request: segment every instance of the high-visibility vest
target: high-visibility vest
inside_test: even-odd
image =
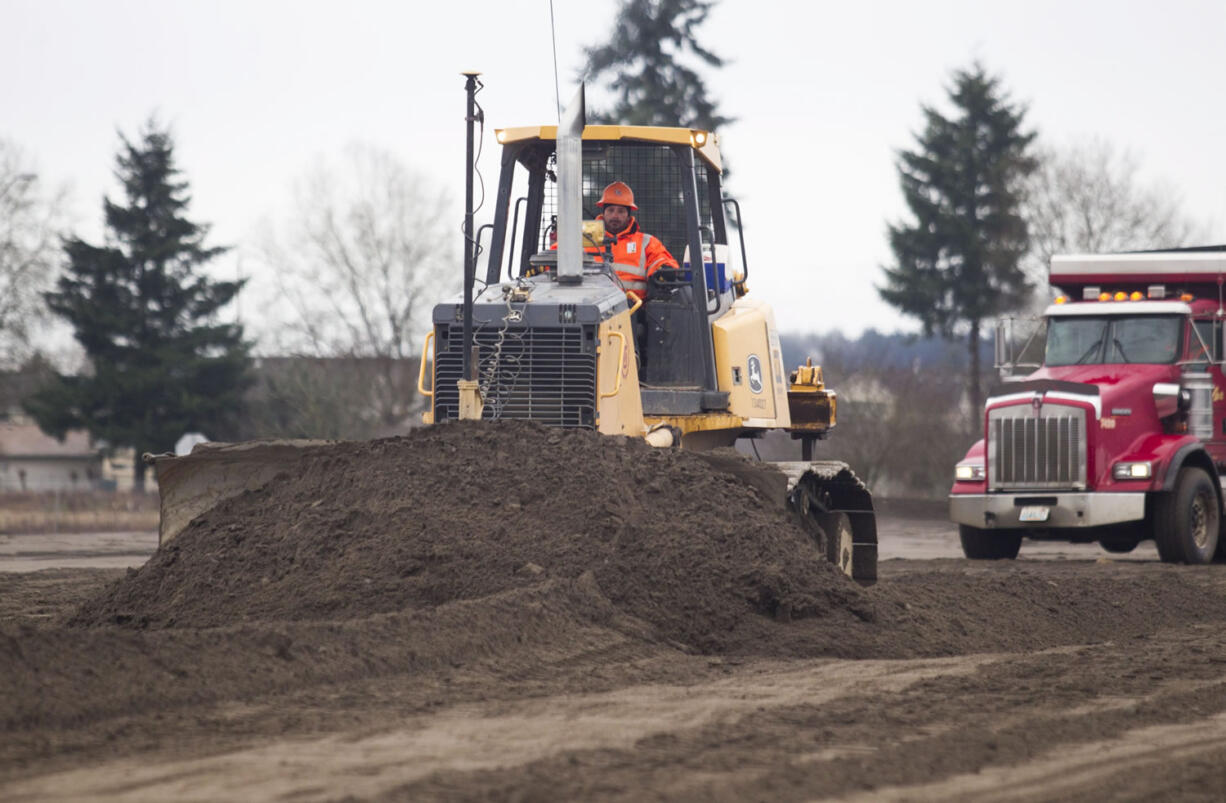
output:
[[[590,247],[584,250],[590,253],[598,254],[603,253],[612,260],[614,271],[626,289],[640,299],[645,297],[648,279],[658,268],[666,266],[676,268],[677,264],[665,246],[656,238],[639,230],[636,218],[631,218],[630,224],[618,235],[609,237],[609,241],[602,247]]]
[[[606,245],[585,247],[585,252],[595,255],[601,255],[612,262],[615,273],[627,291],[633,293],[638,299],[645,299],[648,278],[661,267],[677,268],[678,264],[660,240],[643,232],[638,228],[637,219],[632,217],[628,226],[619,235],[606,235]],[[550,245],[551,250],[558,248],[555,242]]]

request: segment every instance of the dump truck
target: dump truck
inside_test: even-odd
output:
[[[971,559],[1011,559],[1017,557],[1023,538],[1100,543],[1108,552],[1125,553],[1152,538],[1163,561],[1199,564],[1222,558],[1226,544],[1220,536],[1223,506],[1221,478],[1226,466],[1226,388],[1222,368],[1226,245],[1170,251],[1056,256],[1050,261],[1049,281],[1059,294],[1043,313],[1043,361],[1023,377],[1012,339],[1001,325],[997,332],[997,364],[1009,378],[984,404],[983,436],[957,465],[949,499],[951,519],[958,524],[964,554]]]
[[[724,195],[718,135],[691,128],[586,124],[582,87],[557,124],[502,128],[495,132],[501,150],[499,179],[491,200],[493,222],[473,232],[474,124],[484,122],[474,101],[476,74],[467,74],[467,151],[464,282],[462,296],[435,305],[425,344],[418,389],[430,404],[422,420],[433,426],[456,420],[530,420],[549,427],[573,427],[636,438],[662,448],[713,450],[777,431],[791,434],[801,459],[775,464],[787,477],[787,499],[830,562],[863,584],[876,579],[877,540],[871,493],[844,462],[814,459],[814,445],[836,426],[837,396],[812,360],[786,372],[772,308],[749,294],[750,277],[739,202]],[[191,456],[156,460],[163,499],[163,540],[224,496],[261,484],[307,446],[281,443],[199,447]],[[641,229],[660,239],[679,264],[654,271],[642,289],[628,289],[609,260],[596,202],[604,188],[615,181],[633,188]]]

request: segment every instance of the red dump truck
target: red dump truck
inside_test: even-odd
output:
[[[1145,539],[1154,539],[1163,561],[1200,564],[1226,555],[1226,538],[1219,538],[1223,496],[1221,477],[1226,468],[1226,385],[1222,372],[1226,246],[1160,252],[1053,257],[1049,281],[1060,294],[1045,311],[1043,362],[1026,377],[1010,379],[985,404],[982,438],[957,465],[950,497],[950,516],[959,526],[964,554],[971,559],[1016,558],[1023,538],[1099,543],[1110,552],[1129,552]],[[1009,372],[1012,345],[997,327],[997,364]]]

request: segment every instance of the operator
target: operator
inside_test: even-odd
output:
[[[611,256],[614,270],[627,291],[641,300],[645,298],[648,278],[662,267],[678,268],[678,264],[660,240],[642,231],[631,211],[638,211],[631,188],[625,182],[615,181],[607,186],[597,204],[603,210],[597,219],[603,221],[606,236],[604,247],[589,247],[585,249],[588,253],[605,253]]]

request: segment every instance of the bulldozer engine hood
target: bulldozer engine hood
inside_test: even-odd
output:
[[[599,323],[629,307],[625,293],[615,280],[602,273],[587,273],[581,284],[567,285],[556,282],[551,274],[544,274],[515,283],[504,283],[483,288],[474,300],[474,326],[501,326],[510,315],[509,325],[517,327],[551,327]],[[463,318],[463,299],[458,297],[438,304],[434,309],[433,322],[436,326],[457,323]]]

